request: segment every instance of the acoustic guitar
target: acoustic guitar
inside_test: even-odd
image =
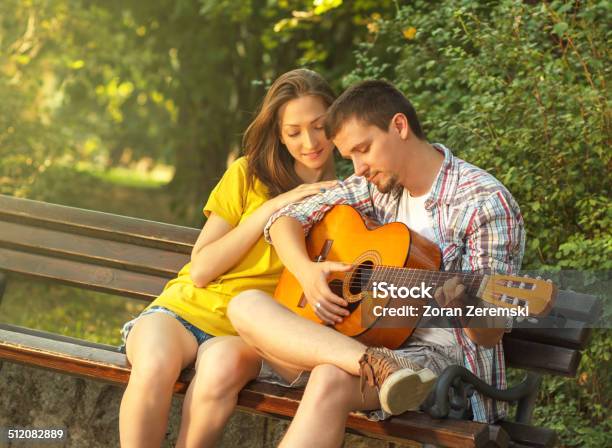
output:
[[[528,307],[530,317],[548,314],[556,296],[556,286],[545,280],[497,274],[477,274],[461,272],[441,272],[441,253],[437,245],[410,229],[402,223],[396,222],[376,227],[370,222],[366,223],[356,210],[346,205],[339,205],[332,208],[319,223],[313,227],[307,239],[307,249],[310,257],[316,261],[338,261],[353,265],[353,269],[348,272],[338,272],[330,274],[328,281],[331,291],[347,300],[350,314],[333,327],[344,334],[353,337],[370,346],[383,346],[393,349],[399,347],[414,332],[428,300],[387,295],[385,299],[373,298],[374,286],[383,284],[410,287],[426,285],[432,292],[451,277],[460,276],[469,296],[476,297],[489,306],[509,308]],[[308,304],[300,284],[286,268],[282,274],[274,295],[276,300],[297,314],[318,323],[323,323]],[[373,307],[398,308],[412,305],[416,309],[415,316],[399,317],[401,323],[390,328],[388,318],[376,318]]]

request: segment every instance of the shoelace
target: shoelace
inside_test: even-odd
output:
[[[360,388],[363,402],[365,402],[365,388],[366,384],[372,387],[379,389],[382,384],[389,375],[395,371],[404,368],[408,368],[416,372],[422,369],[423,367],[405,357],[399,357],[392,351],[386,348],[372,347],[368,347],[359,361],[360,367]]]

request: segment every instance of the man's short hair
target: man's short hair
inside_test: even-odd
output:
[[[336,100],[328,110],[325,125],[326,136],[330,139],[334,138],[344,124],[350,119],[355,118],[369,125],[374,125],[387,133],[392,117],[398,113],[403,113],[406,117],[413,134],[422,141],[426,138],[422,129],[414,108],[408,99],[396,88],[391,84],[385,81],[375,80],[367,80],[351,86]]]

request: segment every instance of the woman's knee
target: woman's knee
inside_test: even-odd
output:
[[[199,399],[208,399],[223,398],[237,394],[246,384],[257,376],[261,363],[259,356],[250,348],[236,344],[218,344],[201,350],[196,361],[196,374],[194,380],[196,384],[195,393]]]
[[[155,313],[143,316],[138,319],[127,338],[126,350],[129,362],[132,366],[132,374],[133,380],[148,384],[158,383],[165,386],[173,385],[182,369],[194,361],[198,346],[194,336],[189,333],[175,318],[162,313]]]
[[[178,378],[181,371],[181,358],[175,353],[160,350],[147,353],[140,352],[135,354],[133,358],[130,379],[130,383],[136,383],[151,390],[164,390],[173,387]]]

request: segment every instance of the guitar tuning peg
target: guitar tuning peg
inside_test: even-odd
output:
[[[549,283],[553,283],[551,279],[546,279],[546,282]]]
[[[541,276],[537,276],[536,279],[538,280],[542,280],[542,277]]]
[[[527,278],[531,278],[530,277],[528,274],[524,274],[523,277]]]
[[[532,324],[536,324],[540,321],[536,318],[532,317],[528,317],[527,320],[527,321]]]
[[[524,321],[525,319],[524,317],[520,316],[515,318],[517,323],[520,323]]]

